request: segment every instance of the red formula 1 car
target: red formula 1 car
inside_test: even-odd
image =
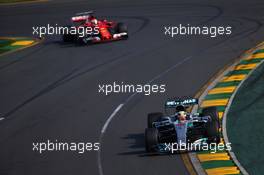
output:
[[[128,38],[128,34],[127,27],[124,23],[119,22],[119,23],[111,21],[103,20],[99,20],[94,17],[93,12],[94,11],[88,11],[90,12],[79,13],[75,15],[75,16],[71,18],[71,22],[72,24],[66,27],[63,27],[61,33],[63,33],[63,41],[66,42],[76,42],[80,44],[85,44],[102,42],[109,41],[119,40]]]

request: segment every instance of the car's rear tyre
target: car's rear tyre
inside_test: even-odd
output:
[[[118,23],[116,28],[116,32],[119,33],[127,33],[127,35],[123,36],[124,39],[127,39],[128,38],[128,30],[127,25],[126,25],[123,23]]]
[[[78,36],[77,34],[76,39],[76,44],[81,46],[85,45],[90,44],[90,41],[86,41],[85,38],[88,36]]]
[[[148,128],[152,128],[154,126],[151,124],[154,124],[152,123],[158,120],[162,117],[163,117],[163,113],[159,112],[154,112],[156,113],[149,113],[148,115],[147,122]]]
[[[74,41],[74,35],[72,35],[69,33],[65,33],[65,31],[63,30],[59,32],[63,33],[62,38],[63,41],[66,42],[70,42]],[[70,25],[64,27],[68,29],[69,32],[71,27]]]
[[[220,133],[219,128],[220,130],[220,123],[217,108],[215,107],[207,107],[209,108],[204,108],[202,111],[202,115],[205,116],[210,116],[211,118],[211,120],[207,123],[206,127],[206,134],[209,143],[220,143]]]
[[[65,34],[62,36],[63,42],[71,42],[72,40],[72,36],[68,34]]]
[[[157,129],[155,128],[148,128],[146,129],[145,130],[145,147],[147,152],[155,152],[155,148],[158,144],[158,136],[159,134]]]

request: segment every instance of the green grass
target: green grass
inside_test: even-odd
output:
[[[6,52],[19,48],[21,46],[12,46],[10,45],[16,41],[17,40],[9,39],[0,39],[0,55]]]
[[[249,174],[264,174],[264,169],[263,162],[264,164],[263,150],[264,136],[263,138],[264,128],[263,126],[264,122],[264,116],[263,118],[264,110],[264,92],[264,63],[258,67],[242,85],[236,94],[226,118],[227,118],[226,125],[229,141],[232,145],[232,150],[235,154],[237,158]]]
[[[34,1],[36,0],[0,0],[0,4],[3,3],[12,3],[23,2],[27,2]]]
[[[31,38],[21,37],[0,37],[0,56],[1,56],[6,52],[7,52],[15,50],[32,45],[33,44],[25,44],[27,45],[16,43],[15,45],[11,45],[14,43],[18,41],[33,41],[33,43],[37,41]]]
[[[1,40],[0,38],[0,48],[7,46],[13,43],[15,41],[7,40]]]
[[[11,48],[9,48],[10,46],[14,41],[12,40],[4,39],[0,39],[0,54],[2,54],[11,50]]]

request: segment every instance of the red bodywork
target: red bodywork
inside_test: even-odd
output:
[[[113,36],[110,32],[111,29],[114,29],[117,24],[116,22],[108,21],[104,19],[105,20],[97,20],[97,25],[93,24],[91,21],[97,18],[93,17],[94,16],[78,16],[76,17],[72,17],[72,21],[75,25],[77,27],[90,27],[94,28],[97,27],[98,31],[99,31],[101,40],[100,41],[96,40],[92,41],[94,42],[98,42],[107,41],[117,40],[121,38],[116,37],[115,39]]]

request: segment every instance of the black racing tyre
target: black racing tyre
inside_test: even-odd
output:
[[[75,42],[76,40],[76,44],[81,46],[91,44],[92,42],[93,41],[89,41],[85,40],[89,37],[87,35],[83,36],[76,35],[75,38],[76,36]]]
[[[119,33],[126,32],[127,34],[128,31],[127,26],[123,23],[118,23],[117,26],[117,32]]]
[[[146,129],[145,130],[145,147],[147,152],[155,152],[155,148],[158,144],[158,138],[159,134],[157,129],[155,128],[148,128]]]
[[[84,40],[84,37],[81,37],[77,36],[76,39],[77,37],[76,42],[78,45],[85,45],[86,44]]]
[[[72,41],[72,37],[68,34],[63,34],[62,38],[64,42],[71,42]]]
[[[215,107],[207,107],[209,108],[204,108],[202,111],[202,116],[209,116],[211,117],[211,121],[208,122],[206,126],[206,137],[208,138],[208,142],[211,143],[220,143],[220,133],[219,128],[220,130],[220,123],[217,108]]]
[[[61,29],[60,33],[62,33],[62,38],[64,42],[70,42],[74,41],[74,35],[71,35],[71,34],[66,32],[66,30],[62,29]],[[70,25],[63,27],[68,29],[68,32],[69,32],[71,27]]]
[[[148,128],[152,128],[154,126],[151,124],[154,124],[152,123],[160,119],[163,115],[164,114],[160,112],[156,112],[154,113],[150,113],[148,114],[147,123]]]
[[[116,32],[119,33],[127,33],[127,35],[122,37],[125,39],[129,38],[128,37],[128,30],[127,25],[126,25],[123,23],[118,23],[116,27]]]

